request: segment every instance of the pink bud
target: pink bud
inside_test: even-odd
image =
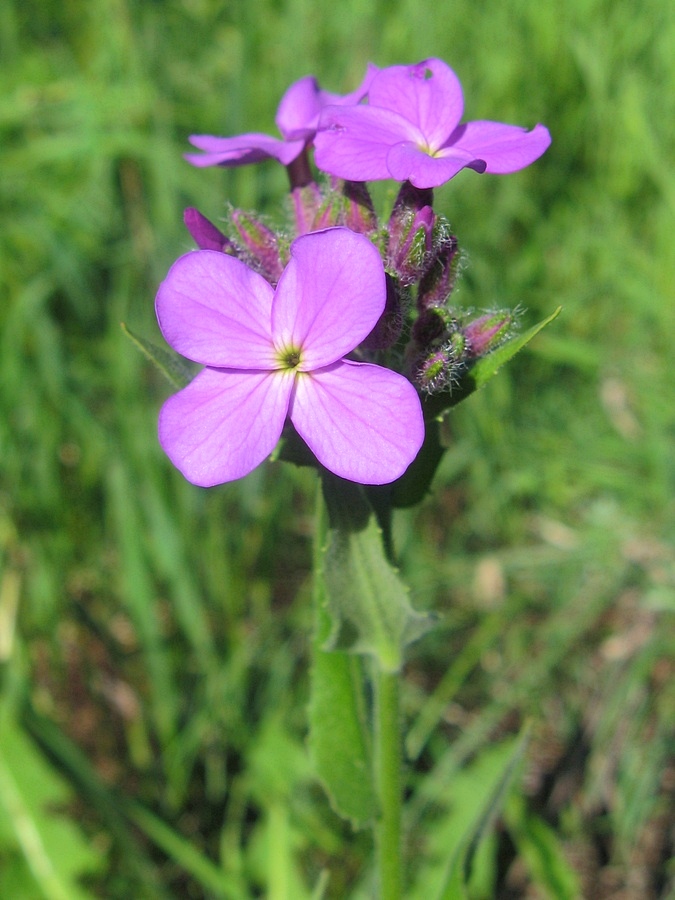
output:
[[[250,214],[235,209],[230,217],[244,246],[249,253],[258,270],[273,286],[277,282],[284,268],[276,234]]]
[[[237,255],[234,246],[228,238],[212,223],[195,208],[190,207],[184,210],[184,224],[195,242],[199,248],[226,252],[231,255]]]
[[[507,335],[513,323],[513,315],[505,311],[492,314],[486,314],[471,322],[462,329],[466,342],[466,351],[468,356],[474,358],[484,355],[498,346]]]

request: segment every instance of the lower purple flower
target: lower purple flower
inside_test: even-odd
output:
[[[343,478],[365,484],[386,484],[400,477],[418,453],[424,438],[424,425],[418,393],[405,377],[386,368],[343,358],[369,335],[386,306],[385,274],[379,253],[368,239],[345,228],[334,228],[298,237],[291,246],[291,257],[275,288],[238,259],[216,251],[196,250],[178,259],[157,292],[156,309],[160,327],[168,343],[183,356],[206,366],[189,385],[166,401],[159,417],[159,441],[173,463],[191,483],[206,487],[243,477],[264,461],[277,444],[288,416],[321,465]]]

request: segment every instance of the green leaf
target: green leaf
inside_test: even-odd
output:
[[[510,834],[535,883],[536,887],[544,891],[544,895],[552,900],[574,900],[581,895],[581,887],[576,873],[567,861],[559,839],[554,830],[538,816],[529,813],[522,797],[512,797],[505,814],[506,823]]]
[[[332,629],[324,648],[330,650],[341,650],[374,656],[381,671],[396,672],[401,668],[404,648],[427,632],[434,624],[434,619],[413,609],[409,601],[408,590],[385,554],[382,534],[362,486],[326,474],[323,483],[329,518],[328,538],[322,559],[319,577],[323,577],[327,610],[332,620]]]
[[[330,619],[326,611],[325,583],[320,568],[327,531],[327,519],[325,506],[319,493],[314,589],[316,624],[310,673],[309,732],[309,746],[316,773],[323,785],[336,812],[360,828],[374,819],[376,803],[372,772],[371,752],[362,690],[361,661],[352,655],[338,651],[325,651],[323,647],[331,631]]]
[[[457,404],[485,385],[499,370],[504,364],[510,360],[519,352],[544,328],[556,319],[563,308],[558,307],[552,314],[520,335],[516,336],[485,356],[477,360],[464,376],[459,385],[453,388],[452,392],[438,394],[429,396],[423,403],[424,412],[427,419],[434,418],[453,406]]]
[[[171,351],[155,345],[151,342],[133,333],[125,323],[121,323],[122,330],[146,357],[153,362],[175,388],[182,389],[192,380],[199,369],[194,364]]]
[[[125,810],[129,817],[144,834],[184,871],[190,874],[207,891],[216,897],[228,900],[242,900],[247,896],[238,881],[214,863],[198,848],[163,820],[142,805],[131,802],[126,805]]]
[[[505,799],[519,769],[529,739],[529,729],[527,726],[517,739],[507,741],[496,747],[485,747],[472,765],[456,773],[447,787],[437,798],[439,803],[446,806],[446,814],[434,824],[428,849],[429,859],[423,867],[409,896],[411,900],[427,900],[430,896],[442,900],[458,900],[465,897],[477,851],[503,807]]]
[[[3,717],[0,747],[0,819],[3,823],[1,840],[21,853],[33,882],[32,897],[36,887],[47,900],[83,900],[91,896],[77,883],[78,876],[100,870],[102,861],[75,823],[56,810],[71,799],[71,790],[42,757],[31,741],[13,720]]]

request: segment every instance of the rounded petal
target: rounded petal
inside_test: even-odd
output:
[[[318,118],[322,105],[320,97],[320,89],[316,78],[312,76],[306,76],[290,86],[285,93],[280,102],[275,120],[279,130],[286,140],[306,139],[312,137],[316,129]]]
[[[167,400],[160,411],[159,424],[160,444],[172,462],[192,484],[207,487],[243,477],[259,465],[272,451],[278,442],[287,413],[294,375],[290,372],[255,372],[206,368],[184,389]]]
[[[328,105],[348,106],[357,104],[365,96],[375,74],[380,70],[369,62],[365,78],[356,90],[346,95],[335,94],[321,89],[315,77],[307,76],[292,84],[283,96],[278,108],[275,121],[279,130],[286,140],[311,139],[316,132],[321,110]]]
[[[460,82],[453,70],[441,60],[432,58],[410,66],[394,66],[383,70],[374,78],[369,91],[369,104],[396,112],[415,125],[423,135],[426,143],[433,149],[437,149],[458,124],[463,113],[463,96]]]
[[[194,135],[189,138],[191,144],[204,152],[200,154],[185,154],[185,160],[198,167],[204,167],[216,165],[231,167],[253,163],[273,158],[285,165],[290,164],[304,149],[304,140],[285,141],[262,133],[249,133],[228,138],[205,135]]]
[[[449,152],[453,153],[460,150],[469,153],[477,160],[483,160],[486,164],[486,172],[496,174],[508,174],[519,170],[529,165],[541,156],[551,143],[550,133],[546,127],[540,124],[530,131],[521,127],[489,121],[474,121],[458,126],[448,140],[445,146]]]
[[[303,351],[299,370],[308,371],[331,364],[355,348],[372,330],[384,309],[386,301],[386,284],[384,268],[379,252],[367,238],[346,228],[338,227],[304,235],[296,239],[291,246],[291,258],[278,283],[272,309],[272,330],[277,351],[293,348]]]
[[[274,354],[271,333],[271,313],[273,289],[264,279],[239,260],[219,251],[197,250],[182,256],[173,264],[156,297],[156,312],[161,330],[166,340],[177,352],[194,361],[213,366],[244,368],[273,369],[279,367]]]
[[[343,361],[333,366],[297,377],[290,408],[290,417],[296,429],[322,465],[339,476],[363,484],[385,484],[400,477],[416,456],[424,440],[424,425],[420,401],[412,384],[401,375],[379,366]]]
[[[424,138],[417,128],[396,112],[368,106],[338,107],[333,106],[324,108],[320,118],[319,130],[314,140],[316,165],[321,170],[338,177],[355,181],[381,180],[391,177],[387,167],[387,154],[390,147],[403,141],[423,142]]]
[[[462,169],[473,164],[477,163],[482,172],[486,166],[475,159],[470,154],[456,148],[450,148],[445,154],[431,156],[410,143],[396,145],[390,151],[387,158],[387,162],[391,177],[399,181],[409,181],[416,187],[421,189],[438,187],[452,178]]]

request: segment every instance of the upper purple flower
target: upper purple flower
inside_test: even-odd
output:
[[[367,93],[371,81],[379,69],[370,63],[363,82],[354,92],[342,96],[321,90],[315,77],[306,76],[290,86],[280,102],[275,120],[283,139],[259,133],[249,133],[229,138],[193,134],[188,140],[204,154],[186,154],[185,158],[193,165],[203,167],[214,165],[237,166],[273,158],[287,166],[299,156],[305,146],[315,136],[321,110],[327,106],[353,105],[359,103]]]
[[[169,457],[191,483],[208,486],[243,477],[260,464],[276,447],[287,417],[321,464],[343,478],[365,484],[389,483],[401,475],[416,456],[425,437],[422,410],[416,390],[405,377],[388,369],[343,358],[369,335],[386,306],[385,272],[378,251],[367,238],[344,228],[334,228],[298,237],[291,246],[291,258],[274,290],[264,278],[225,252],[196,250],[176,260],[156,296],[156,310],[161,330],[168,343],[181,354],[206,366],[189,385],[166,401],[159,415],[159,439]]]
[[[329,106],[321,112],[318,134],[315,138],[315,161],[318,168],[328,173],[348,180],[362,181],[392,178],[399,181],[410,181],[417,189],[434,188],[444,183],[466,167],[482,172],[505,174],[524,168],[538,158],[549,146],[551,139],[547,129],[539,124],[530,132],[520,127],[489,121],[475,121],[459,125],[463,110],[463,97],[460,83],[452,69],[439,59],[429,59],[412,66],[396,66],[381,70],[374,77],[368,90],[368,105],[348,107]]]

